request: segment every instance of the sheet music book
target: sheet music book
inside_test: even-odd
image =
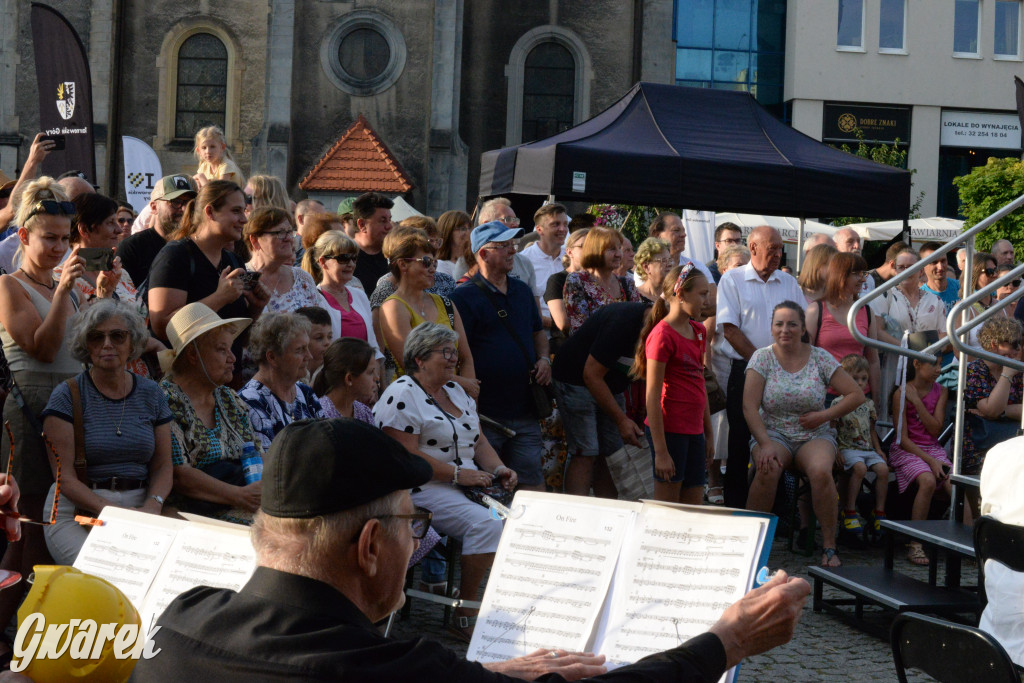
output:
[[[184,521],[111,506],[106,506],[98,517],[105,524],[92,528],[73,566],[81,571],[103,578],[119,588],[139,611],[144,629],[148,633],[168,604],[180,593],[200,585],[239,590],[249,579],[256,567],[255,553],[251,545],[248,527],[191,515]]]
[[[757,570],[766,564],[775,528],[774,516],[716,507],[686,506],[647,501],[637,503],[567,495],[520,491],[513,502],[494,561],[467,658],[479,662],[504,661],[545,647],[605,654],[609,670],[676,646],[708,630],[728,607],[751,589]],[[729,682],[736,676],[733,668],[721,680]]]

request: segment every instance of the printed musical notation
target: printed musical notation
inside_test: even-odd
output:
[[[706,514],[646,505],[623,549],[613,585],[608,623],[595,647],[607,656],[610,668],[632,662],[644,656],[672,648],[707,630],[727,608],[748,590],[767,524],[764,518]]]
[[[522,501],[523,515],[507,520],[468,655],[470,659],[483,662],[503,660],[528,654],[539,647],[582,651],[588,642],[614,570],[618,549],[635,513],[627,503],[620,507],[595,505],[581,498],[577,504],[563,497],[545,500],[527,497]]]

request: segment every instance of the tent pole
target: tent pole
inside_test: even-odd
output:
[[[795,273],[798,275],[802,267],[803,247],[804,242],[805,216],[801,215],[799,220],[798,233],[796,263]]]

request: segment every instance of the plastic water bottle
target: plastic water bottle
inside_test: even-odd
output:
[[[263,467],[262,458],[256,449],[253,442],[246,442],[243,447],[241,462],[244,476],[246,484],[250,484],[261,480]]]

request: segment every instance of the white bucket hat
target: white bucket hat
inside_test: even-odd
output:
[[[174,314],[167,325],[167,336],[173,348],[158,353],[159,364],[164,374],[169,373],[176,358],[189,344],[204,334],[223,326],[231,326],[232,341],[252,323],[251,318],[234,318],[224,319],[203,303],[195,302],[182,307]]]

